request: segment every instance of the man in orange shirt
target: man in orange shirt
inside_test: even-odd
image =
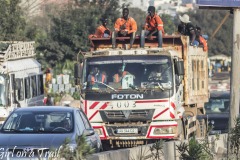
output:
[[[89,38],[106,38],[110,37],[111,33],[110,29],[107,27],[107,19],[105,18],[101,18],[102,25],[101,25],[98,27],[97,28],[94,35],[90,35]]]
[[[123,37],[130,36],[130,48],[131,48],[135,38],[135,36],[137,29],[137,24],[135,20],[131,17],[129,15],[129,9],[127,8],[123,8],[122,17],[117,19],[114,26],[115,30],[112,35],[112,44],[114,49],[116,46],[116,37],[118,36]]]
[[[164,34],[163,22],[159,15],[158,16],[155,12],[155,7],[153,6],[149,6],[148,9],[148,14],[149,14],[146,18],[146,22],[144,27],[145,31],[145,35],[146,35],[148,39],[153,39],[150,37],[154,36],[157,36],[158,38],[158,46],[161,47],[162,43],[162,34]]]

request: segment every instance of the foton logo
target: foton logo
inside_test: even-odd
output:
[[[120,100],[127,99],[143,99],[143,94],[114,94],[110,97],[113,99],[120,99],[118,100],[122,99]]]

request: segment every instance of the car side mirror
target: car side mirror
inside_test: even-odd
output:
[[[95,134],[95,133],[94,129],[86,129],[83,131],[83,135],[86,136],[90,136]]]

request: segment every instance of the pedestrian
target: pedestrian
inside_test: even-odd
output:
[[[51,99],[51,96],[48,94],[46,98],[44,100],[44,105],[49,106],[53,106],[53,103]]]

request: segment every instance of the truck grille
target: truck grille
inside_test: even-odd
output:
[[[153,115],[154,111],[153,109],[149,110],[122,110],[106,111],[100,111],[100,113],[102,117],[103,120],[107,122],[116,121],[140,121],[138,120],[144,121],[151,120]]]

